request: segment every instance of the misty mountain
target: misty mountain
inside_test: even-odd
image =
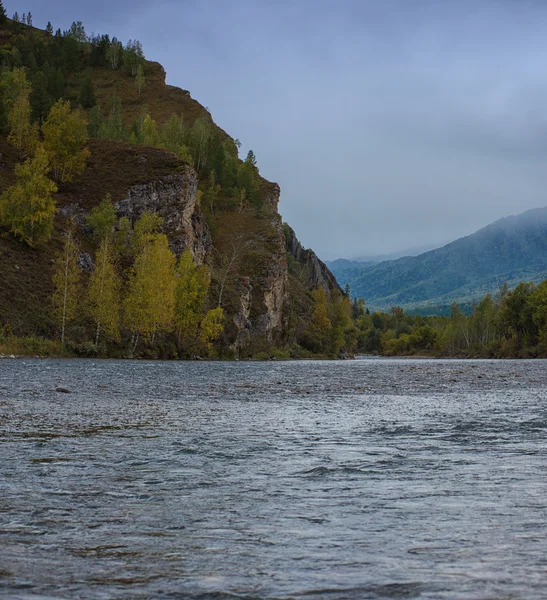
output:
[[[376,264],[340,269],[335,265],[330,266],[342,287],[349,283],[352,297],[364,297],[370,309],[388,309],[395,304],[409,310],[422,312],[430,308],[436,312],[438,305],[449,305],[454,301],[465,304],[481,298],[487,293],[496,293],[505,281],[511,287],[522,281],[541,281],[547,277],[547,206],[501,219],[468,236],[459,239],[440,248],[426,252],[415,257],[406,257]]]

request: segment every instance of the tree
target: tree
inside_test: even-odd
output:
[[[43,148],[39,147],[34,157],[21,164],[15,165],[15,172],[17,179],[17,183],[5,191],[0,198],[0,219],[3,225],[24,242],[33,247],[46,242],[51,236],[56,209],[55,203],[50,194],[57,192],[57,186],[47,176],[49,165],[47,153]]]
[[[224,310],[219,307],[208,310],[200,324],[199,340],[210,350],[212,345],[212,342],[219,338],[223,331]]]
[[[90,314],[96,326],[95,344],[99,344],[100,334],[103,333],[115,340],[119,340],[120,312],[120,281],[116,271],[112,245],[108,235],[103,238],[95,258],[95,267],[90,278],[88,296]]]
[[[32,15],[30,11],[27,15],[27,21],[26,21],[28,26],[33,26]]]
[[[100,108],[97,104],[90,110],[89,114],[88,133],[90,138],[95,138],[99,137],[99,133],[103,122],[103,116]]]
[[[19,15],[17,11],[16,11],[13,16],[12,19],[14,22],[19,23],[21,20]]]
[[[529,301],[535,289],[533,283],[520,283],[515,289],[509,292],[502,302],[500,312],[501,321],[508,331],[516,334],[516,355],[517,357],[522,347],[523,338],[526,334],[531,332],[534,326],[532,314],[532,307]]]
[[[87,37],[83,23],[81,21],[77,21],[72,23],[70,29],[66,33],[66,37],[71,38],[80,43],[84,43],[87,42]]]
[[[210,122],[203,116],[195,121],[190,132],[190,149],[192,154],[194,166],[198,172],[207,165],[210,145],[212,137],[212,130]]]
[[[61,342],[64,344],[67,324],[74,320],[76,316],[79,292],[81,270],[78,261],[79,254],[72,230],[70,228],[65,235],[65,239],[62,250],[56,260],[53,277],[54,291],[52,300],[54,312],[61,332]]]
[[[46,27],[46,31],[49,35],[53,36],[54,32],[52,24],[49,20]]]
[[[126,136],[125,125],[124,125],[121,99],[116,95],[112,95],[109,99],[107,111],[107,117],[101,123],[98,133],[98,137],[102,139],[108,139],[123,140]]]
[[[99,205],[93,208],[89,217],[87,217],[87,224],[92,230],[94,240],[99,243],[106,239],[110,239],[113,235],[117,217],[116,211],[112,203],[110,194],[106,194],[106,195]]]
[[[155,234],[159,233],[163,222],[162,216],[161,218],[157,213],[147,210],[142,213],[142,214],[138,221],[134,224],[133,241],[133,248],[136,253],[140,252],[148,239]]]
[[[84,108],[89,109],[96,105],[96,98],[91,78],[88,73],[83,79],[80,87],[79,96],[79,104]]]
[[[547,280],[545,280],[539,284],[530,299],[530,303],[532,310],[532,317],[538,331],[539,342],[547,347]]]
[[[46,119],[53,104],[53,99],[49,93],[47,77],[42,71],[39,71],[34,74],[32,81],[32,92],[30,98],[30,103],[34,119],[41,124]]]
[[[199,324],[204,315],[204,306],[210,283],[210,277],[207,267],[196,269],[190,250],[185,250],[179,259],[177,266],[177,282],[175,296],[175,330],[177,334],[179,345],[188,346],[197,341]]]
[[[154,147],[159,143],[159,137],[157,129],[156,122],[147,114],[144,119],[143,124],[143,143],[145,146]]]
[[[114,36],[106,53],[106,57],[112,69],[115,70],[119,68],[120,62],[123,52],[123,47],[122,43],[118,41]]]
[[[138,68],[144,61],[144,56],[141,42],[137,40],[129,40],[124,50],[123,56],[124,60],[124,67],[131,76],[136,77]]]
[[[311,351],[317,353],[326,353],[330,351],[332,328],[332,324],[328,314],[328,297],[326,291],[322,288],[316,288],[311,294],[313,302],[310,320],[303,334],[303,344]]]
[[[63,72],[60,68],[49,68],[46,72],[46,65],[44,65],[44,71],[46,75],[48,82],[48,90],[54,102],[58,100],[64,96],[65,90],[65,80]]]
[[[80,174],[85,170],[87,159],[91,153],[84,147],[87,140],[87,123],[80,111],[72,111],[69,102],[59,100],[52,108],[48,117],[42,128],[44,136],[44,146],[49,155],[55,179],[64,182],[71,182],[74,176]]]
[[[185,143],[186,139],[186,127],[182,115],[172,114],[170,118],[165,122],[161,130],[159,144],[164,148],[178,155],[181,159],[190,164],[192,163],[192,156],[189,149]]]
[[[18,151],[20,159],[32,155],[38,145],[38,129],[36,124],[31,123],[31,106],[30,101],[31,87],[26,77],[25,69],[21,67],[10,71],[3,71],[2,76],[2,92],[7,114],[7,119],[10,130],[8,140]]]
[[[140,241],[140,250],[136,258],[130,279],[128,293],[124,303],[126,324],[133,333],[133,347],[136,348],[140,335],[146,340],[154,343],[156,335],[159,331],[170,331],[173,326],[176,278],[175,269],[176,258],[169,248],[167,237],[163,234],[145,234]]]
[[[144,70],[142,64],[138,64],[137,70],[135,78],[135,86],[139,94],[144,90],[146,79],[144,74]]]
[[[256,168],[257,163],[255,155],[253,151],[254,150],[249,150],[245,162],[249,164],[251,166]]]
[[[237,173],[237,188],[245,190],[247,201],[254,205],[260,205],[260,199],[259,188],[257,178],[257,172],[256,168],[251,161],[247,160],[239,166]]]
[[[4,8],[2,0],[0,0],[0,25],[4,25],[6,23],[7,19],[7,14],[5,8]]]

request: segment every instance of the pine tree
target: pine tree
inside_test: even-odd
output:
[[[43,148],[39,146],[34,157],[21,164],[16,165],[15,172],[17,179],[16,184],[5,191],[0,198],[0,221],[15,235],[30,246],[34,247],[49,240],[53,228],[56,206],[51,194],[57,191],[57,186],[47,176],[49,169],[48,155]]]
[[[55,179],[64,182],[72,181],[74,176],[82,173],[85,169],[87,159],[91,153],[84,146],[87,141],[87,123],[80,111],[71,111],[70,103],[59,100],[52,108],[47,119],[42,128],[44,139],[44,146],[49,155]]]
[[[30,101],[33,117],[40,124],[46,119],[53,104],[53,99],[49,93],[47,77],[42,71],[37,71],[32,78],[32,92],[30,96]]]
[[[56,260],[56,264],[53,276],[54,291],[52,300],[54,312],[60,329],[61,338],[61,342],[65,343],[66,331],[67,325],[76,318],[80,289],[80,283],[81,269],[78,263],[79,251],[72,230],[68,230],[65,235],[65,239],[62,250]]]
[[[87,37],[83,23],[80,21],[72,22],[70,30],[67,33],[66,37],[70,37],[80,43],[87,43]]]
[[[7,14],[5,8],[4,8],[2,0],[0,0],[0,26],[5,24],[7,20]]]
[[[32,14],[29,12],[27,15],[27,25],[32,26],[33,24],[32,18]]]
[[[54,32],[52,24],[49,20],[46,27],[46,31],[49,35],[53,36]]]
[[[103,122],[103,118],[101,110],[99,106],[95,105],[89,113],[88,134],[90,138],[95,138],[99,137],[99,133]]]
[[[14,22],[19,23],[20,21],[20,17],[17,11],[16,11],[13,16],[12,19]]]
[[[79,96],[79,104],[84,108],[89,109],[96,105],[96,98],[91,78],[88,73],[83,79],[80,87]]]
[[[95,344],[99,343],[101,333],[105,334],[115,340],[119,340],[120,312],[120,281],[116,271],[112,243],[107,235],[102,241],[95,257],[95,268],[90,277],[88,296],[90,313],[96,326]]]

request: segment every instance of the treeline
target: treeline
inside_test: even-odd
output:
[[[357,352],[369,354],[373,353],[389,356],[422,355],[461,357],[489,357],[494,358],[547,356],[547,280],[537,285],[530,283],[521,283],[511,291],[505,286],[495,298],[489,294],[479,303],[474,306],[470,315],[465,315],[457,304],[453,303],[450,317],[432,316],[409,316],[399,307],[392,307],[388,313],[367,311],[363,300],[353,300],[352,305],[353,320],[359,331],[358,337]]]
[[[140,94],[146,89],[147,66],[141,42],[131,39],[125,44],[107,34],[87,36],[83,22],[74,22],[67,31],[55,30],[49,22],[45,32],[22,26],[32,24],[30,13],[20,17],[16,12],[11,23],[15,30],[12,44],[0,50],[0,65],[4,73],[23,69],[29,86],[30,121],[39,126],[45,121],[53,105],[60,99],[68,100],[73,108],[80,108],[87,116],[89,137],[94,138],[122,141],[132,144],[162,148],[174,153],[197,170],[208,210],[214,211],[217,202],[230,209],[261,208],[261,199],[258,169],[254,153],[250,150],[244,162],[239,159],[240,142],[222,135],[207,116],[200,117],[188,124],[181,114],[173,114],[165,123],[158,123],[150,116],[147,106],[129,125],[124,113],[123,98],[117,93],[113,93],[102,106],[97,100],[92,77],[93,69],[102,68],[120,72],[120,76],[133,77],[135,91]],[[3,109],[0,119],[0,126],[5,130],[10,129],[7,111]],[[4,27],[10,24],[4,16]]]
[[[204,265],[196,267],[188,249],[178,259],[170,249],[166,235],[161,232],[162,220],[156,213],[146,212],[132,225],[127,217],[118,219],[111,201],[107,196],[86,220],[94,242],[93,270],[89,273],[82,272],[81,255],[73,228],[69,226],[64,235],[63,249],[56,258],[53,279],[53,310],[61,342],[77,353],[128,356],[138,351],[139,355],[159,355],[165,358],[185,357],[210,354],[213,342],[222,334],[223,308],[208,306],[208,294],[211,278],[209,268]]]

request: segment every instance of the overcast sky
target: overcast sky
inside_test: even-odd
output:
[[[426,244],[440,244],[470,233],[496,219],[547,204],[547,3],[543,0],[105,0],[84,1],[72,0],[3,0],[9,14],[32,11],[35,26],[44,27],[49,19],[55,27],[68,28],[73,20],[82,20],[88,31],[141,40],[147,58],[163,63],[169,83],[190,90],[193,97],[210,109],[217,124],[243,142],[243,151],[254,149],[262,175],[282,185],[280,210],[305,245],[314,249],[324,259],[388,252]]]

